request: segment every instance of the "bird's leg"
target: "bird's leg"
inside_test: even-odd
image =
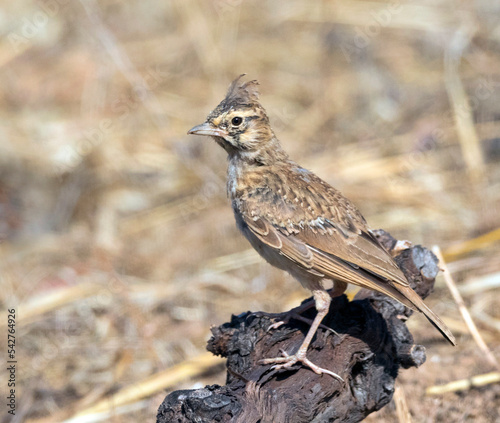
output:
[[[273,368],[277,369],[284,368],[286,369],[292,367],[295,363],[300,362],[312,369],[315,373],[319,374],[326,373],[342,381],[344,380],[334,372],[321,368],[310,361],[306,356],[307,350],[321,322],[328,312],[331,301],[331,298],[328,292],[324,290],[314,290],[313,294],[315,301],[316,308],[318,312],[303,342],[296,353],[293,355],[288,355],[286,352],[282,351],[283,357],[272,358],[260,360],[260,364],[274,364]]]
[[[298,320],[311,325],[313,324],[313,320],[309,319],[300,315],[303,313],[313,307],[314,303],[311,301],[307,301],[307,302],[293,309],[286,313],[285,318],[269,326],[268,330],[277,328],[284,324],[286,324],[292,319]],[[334,286],[327,291],[331,298],[334,298],[342,295],[345,291],[347,287],[347,283],[339,281],[334,281]],[[340,335],[336,331],[329,327],[322,324],[318,326],[333,333],[338,336]]]

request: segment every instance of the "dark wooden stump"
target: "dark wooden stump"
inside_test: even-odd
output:
[[[260,359],[279,356],[281,349],[293,354],[303,340],[308,328],[307,324],[293,320],[275,330],[267,331],[272,321],[267,317],[251,312],[232,317],[231,322],[212,329],[213,336],[208,343],[208,350],[227,359],[227,384],[223,386],[214,385],[195,390],[175,391],[168,395],[158,410],[157,423],[178,422],[298,423],[305,422],[359,422],[369,414],[381,408],[391,400],[399,368],[417,367],[425,362],[425,347],[414,344],[413,339],[404,322],[413,312],[385,295],[361,289],[351,303],[345,296],[333,299],[329,313],[323,321],[324,325],[334,330],[336,334],[325,328],[319,329],[308,351],[308,358],[321,367],[330,369],[344,378],[344,384],[328,375],[318,375],[299,364],[288,370],[273,370],[258,363]],[[436,257],[427,249],[417,246],[402,251],[395,259],[415,290],[424,298],[431,292],[438,270]],[[397,242],[387,233],[378,230],[377,235],[387,249],[393,251]],[[314,308],[303,314],[314,319]]]

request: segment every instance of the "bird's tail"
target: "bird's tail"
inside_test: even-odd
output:
[[[398,285],[397,290],[407,299],[421,312],[422,312],[433,326],[440,331],[440,332],[452,345],[456,346],[456,340],[454,336],[444,322],[426,305],[418,294],[410,288],[405,288],[401,289]]]

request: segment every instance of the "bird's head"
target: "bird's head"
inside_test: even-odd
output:
[[[187,134],[212,136],[218,144],[222,146],[230,155],[238,155],[259,162],[269,161],[273,153],[283,153],[269,123],[269,119],[265,110],[259,102],[258,82],[254,80],[243,83],[239,80],[246,74],[242,74],[232,82],[224,99],[208,116],[205,122],[190,129]]]

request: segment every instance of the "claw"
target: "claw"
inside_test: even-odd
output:
[[[284,320],[280,321],[279,321],[272,324],[267,328],[266,332],[268,332],[272,329],[276,329],[283,325],[284,324],[288,323],[289,320],[283,321]]]
[[[287,357],[289,357],[289,355],[285,350],[281,349],[280,350],[281,354],[286,358]]]
[[[317,330],[321,326],[321,322],[328,312],[331,301],[330,295],[324,290],[314,290],[313,294],[317,311],[317,315],[312,322],[296,313],[300,309],[297,308],[287,314],[285,321],[292,317],[299,319],[297,320],[307,321],[311,326],[304,340],[298,350],[296,354],[290,356],[285,351],[281,350],[282,357],[259,360],[259,364],[273,364],[272,369],[279,369],[283,368],[287,369],[299,362],[313,370],[317,374],[327,374],[343,382],[342,378],[334,372],[321,368],[306,358],[306,353],[311,342]],[[276,322],[278,326],[282,324],[281,322]],[[301,309],[306,308],[302,305]]]

